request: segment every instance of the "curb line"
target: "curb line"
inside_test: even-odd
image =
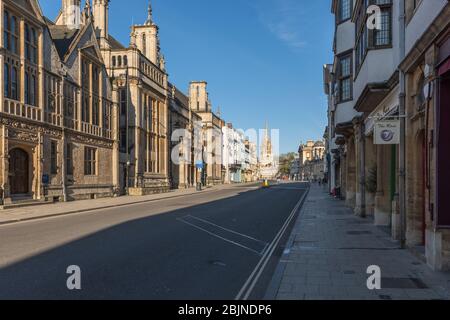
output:
[[[34,221],[44,219],[69,215],[80,213],[89,212],[106,209],[118,208],[123,207],[136,205],[164,200],[196,195],[201,194],[228,189],[228,188],[219,189],[215,189],[213,187],[199,192],[195,192],[187,194],[170,196],[162,198],[156,199],[143,200],[129,203],[124,203],[113,205],[106,206],[102,207],[81,209],[60,213],[51,214],[32,217],[26,218],[18,218],[0,222],[0,226],[9,225],[22,222]],[[221,185],[227,187],[229,185]],[[251,186],[254,183],[250,183]]]
[[[31,221],[49,218],[58,217],[75,214],[100,210],[116,208],[142,204],[147,203],[182,197],[194,195],[211,192],[219,190],[214,190],[208,189],[210,190],[205,190],[199,193],[192,193],[181,195],[177,195],[156,199],[143,200],[129,203],[125,203],[94,208],[89,208],[76,210],[60,213],[51,214],[33,217],[18,219],[14,219],[0,222],[0,226],[7,225],[15,224],[15,223]]]
[[[264,296],[263,300],[275,300],[278,293],[279,288],[281,284],[284,273],[288,263],[282,261],[289,257],[290,253],[285,253],[285,251],[282,255],[271,280]],[[294,223],[294,227],[301,218],[303,214],[304,205],[309,196],[310,188],[309,186],[308,189],[301,204],[297,218]],[[293,230],[292,230],[288,240],[284,247],[285,249],[292,248],[295,238]]]

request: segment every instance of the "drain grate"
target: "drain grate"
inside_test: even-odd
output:
[[[392,300],[392,297],[388,295],[379,295],[379,298],[382,300]]]
[[[373,233],[369,231],[348,231],[347,234],[350,235],[370,235]]]
[[[382,278],[381,284],[383,289],[428,289],[429,287],[421,280],[417,278]]]

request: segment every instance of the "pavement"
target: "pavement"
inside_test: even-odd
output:
[[[167,199],[193,195],[220,190],[226,188],[230,188],[234,185],[222,185],[204,188],[202,191],[198,191],[194,188],[172,190],[166,193],[155,194],[144,196],[126,196],[111,198],[101,198],[93,200],[85,200],[69,202],[63,202],[44,204],[10,209],[0,210],[0,225],[44,218],[83,212],[100,209],[104,209],[150,202]],[[255,183],[239,184],[249,186],[256,185]]]
[[[203,192],[161,199],[161,195],[145,198],[151,201],[121,206],[129,200],[124,198],[89,201],[88,211],[0,225],[0,299],[45,299],[56,300],[113,299],[187,300],[247,299],[262,299],[283,251],[280,243],[285,243],[290,233],[289,222],[294,220],[307,190],[307,184],[280,184],[267,189],[252,185],[222,186]],[[68,290],[67,281],[71,279],[67,271],[70,266],[80,267],[81,290]],[[64,213],[63,203],[48,207],[45,212]],[[44,213],[41,206],[25,215]],[[85,205],[78,202],[67,204],[79,207]],[[96,209],[92,206],[95,202],[100,208]]]
[[[399,249],[399,243],[392,240],[387,233],[373,224],[373,220],[369,218],[364,219],[354,216],[351,209],[347,208],[344,203],[329,196],[324,188],[313,185],[296,222],[285,250],[265,297],[267,299],[292,300],[448,300],[450,296],[450,273],[435,272],[408,250]],[[379,266],[381,271],[381,290],[368,290],[367,281],[370,275],[366,272],[369,266]]]

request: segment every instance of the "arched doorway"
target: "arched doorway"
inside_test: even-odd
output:
[[[10,151],[9,158],[9,167],[10,187],[10,191],[12,195],[23,194],[29,193],[29,156],[27,152],[22,149],[16,148]]]

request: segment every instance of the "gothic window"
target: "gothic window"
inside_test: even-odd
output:
[[[110,125],[111,119],[111,114],[110,110],[111,106],[109,102],[104,101],[103,108],[103,126],[106,130],[110,130],[111,129]]]
[[[9,14],[9,12],[5,11],[4,14],[4,47],[9,51],[12,53],[17,54],[19,53],[18,47],[19,31],[19,27],[17,19],[15,16]]]
[[[90,121],[89,102],[89,97],[87,93],[83,93],[82,104],[82,121],[87,123]]]
[[[89,147],[85,147],[84,158],[84,171],[85,175],[96,175],[97,173],[97,149]]]
[[[51,141],[51,148],[50,153],[51,157],[50,161],[51,167],[51,174],[53,174],[53,175],[58,173],[57,170],[57,142],[55,141]]]
[[[146,57],[147,54],[147,51],[146,36],[145,34],[142,34],[142,41],[143,53]]]
[[[36,30],[32,27],[31,27],[27,24],[25,24],[25,58],[29,61],[33,63],[37,63],[37,37]]]
[[[18,72],[16,67],[14,67],[12,68],[11,77],[11,99],[17,100],[18,98],[19,93],[18,90]]]
[[[5,97],[10,97],[10,69],[9,64],[5,63],[4,66],[4,93]]]
[[[66,148],[66,171],[67,175],[73,175],[74,170],[73,159],[73,146],[71,143],[67,143]]]
[[[24,81],[25,89],[25,102],[26,104],[30,104],[30,77],[28,72],[25,72],[25,77]]]
[[[93,102],[92,111],[92,124],[96,125],[97,127],[99,124],[99,103],[98,99],[95,98]]]
[[[30,81],[29,96],[29,104],[33,106],[37,105],[36,104],[36,85],[37,85],[36,81],[36,77],[35,75],[31,75]]]
[[[120,92],[120,103],[121,115],[127,116],[127,93],[126,89],[121,89]]]

